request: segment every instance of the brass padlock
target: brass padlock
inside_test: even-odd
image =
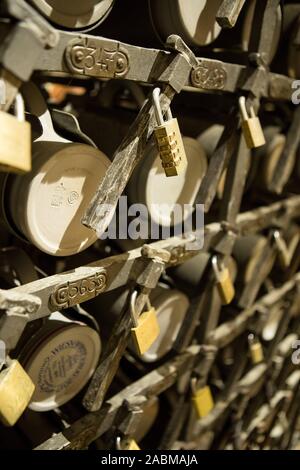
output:
[[[130,438],[126,438],[122,440],[121,439],[119,436],[117,439],[117,446],[116,444],[117,450],[140,450],[141,450],[137,443],[134,439]]]
[[[217,281],[216,286],[221,299],[222,305],[227,305],[234,299],[235,291],[228,268],[223,266],[219,267],[217,256],[213,256],[212,260],[212,264],[216,280]]]
[[[182,172],[187,167],[187,159],[183,143],[182,138],[177,119],[172,117],[171,110],[167,110],[167,121],[164,121],[159,100],[160,92],[160,88],[155,88],[153,92],[153,104],[158,125],[154,130],[154,132],[157,143],[161,163],[167,177],[176,176]]]
[[[30,402],[32,396],[35,388],[35,386],[31,379],[17,360],[12,360],[7,368],[1,371],[0,376],[0,419],[2,423],[8,426],[13,426],[18,420]]]
[[[194,378],[191,383],[192,389],[192,402],[198,418],[200,419],[206,417],[211,411],[214,407],[214,403],[211,391],[209,385],[198,389],[196,387],[196,381]]]
[[[257,148],[262,146],[266,143],[263,131],[259,118],[255,114],[253,107],[250,108],[250,117],[248,114],[246,107],[246,100],[244,96],[239,98],[239,105],[241,113],[242,121],[241,125],[243,133],[248,149]]]
[[[27,172],[31,170],[31,127],[29,123],[25,121],[25,115],[24,102],[21,94],[17,94],[15,101],[15,116],[12,115],[3,111],[0,111],[0,137],[1,141],[0,154],[0,170],[2,171],[19,173],[22,172]]]
[[[253,334],[252,333],[248,335],[248,341],[251,359],[252,363],[255,365],[261,363],[264,359],[264,355],[262,345],[258,338]]]
[[[160,329],[157,319],[155,308],[151,306],[148,298],[147,304],[148,310],[139,316],[136,315],[135,308],[135,300],[137,294],[135,290],[131,298],[131,306],[130,310],[131,316],[134,326],[131,330],[133,340],[136,350],[139,355],[142,355],[148,351],[159,335]]]

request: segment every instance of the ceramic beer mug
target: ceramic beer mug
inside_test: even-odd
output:
[[[77,29],[84,30],[90,29],[93,25],[101,23],[109,13],[115,0],[86,0],[83,2],[80,0],[65,0],[62,2],[58,2],[54,0],[32,0],[31,3],[48,19],[52,22],[62,27],[73,30]]]
[[[62,313],[55,311],[49,317],[29,322],[12,353],[12,358],[17,359],[34,384],[35,388],[28,407],[35,411],[46,411],[54,409],[68,402],[83,388],[91,377],[98,363],[102,348],[99,328],[96,322],[81,309],[80,314],[75,311],[76,307]],[[25,284],[24,290],[26,291],[26,284],[40,279],[34,265],[28,254],[18,247],[9,247],[0,251],[0,259],[3,271],[0,276],[1,287],[6,289]],[[8,285],[3,284],[4,278]],[[5,279],[3,273],[6,272]]]
[[[33,166],[32,171],[24,176],[17,176],[10,180],[10,189],[9,206],[13,221],[19,230],[29,241],[43,252],[57,256],[67,256],[80,252],[95,242],[97,238],[95,232],[81,225],[81,219],[88,204],[95,192],[110,163],[108,159],[101,151],[85,144],[42,141],[33,143]]]
[[[72,320],[58,312],[53,312],[44,326],[39,329],[26,344],[20,353],[19,360],[35,385],[35,390],[29,406],[32,410],[42,412],[57,408],[71,400],[86,384],[91,377],[97,365],[101,352],[101,340],[97,331],[86,324],[82,322]]]
[[[43,252],[57,256],[68,256],[82,251],[95,242],[97,238],[95,232],[82,225],[81,220],[85,210],[109,167],[110,161],[102,152],[93,146],[85,143],[72,142],[58,135],[54,129],[50,113],[40,93],[33,84],[28,83],[24,89],[25,96],[30,104],[31,112],[38,117],[43,133],[32,143],[32,171],[24,175],[8,175],[3,186],[2,211],[13,227],[14,231],[24,237]]]
[[[162,168],[156,145],[149,145],[146,149],[146,153],[142,161],[135,170],[129,182],[127,190],[128,198],[131,203],[141,203],[146,205],[151,220],[156,224],[163,227],[171,227],[182,222],[187,214],[184,213],[184,205],[193,204],[207,167],[207,161],[205,153],[202,147],[196,140],[189,137],[183,137],[183,142],[185,149],[187,160],[187,167],[177,177],[167,178]],[[173,211],[174,205],[178,205],[181,209],[181,213],[176,219],[176,215]]]
[[[155,0],[150,3],[150,13],[157,32],[163,42],[170,34],[176,34],[181,36],[186,43],[192,46],[204,46],[209,44],[217,39],[221,31],[221,27],[216,20],[216,16],[219,8],[223,0],[188,0],[169,0],[165,1]]]
[[[286,137],[278,126],[268,126],[264,129],[264,133],[266,140],[266,145],[254,151],[253,159],[256,161],[256,173],[253,182],[254,186],[267,191],[271,183],[279,160],[286,144]],[[291,171],[290,167],[287,171]]]
[[[180,328],[184,321],[187,310],[189,306],[189,298],[183,293],[176,289],[172,289],[165,285],[161,284],[151,292],[150,298],[151,306],[155,308],[158,323],[160,329],[160,333],[158,337],[146,353],[141,356],[142,361],[150,363],[154,362],[164,357],[171,349],[177,338]]]
[[[260,8],[260,2],[256,0],[251,0],[245,4],[247,8],[242,30],[242,47],[245,52],[249,50],[251,35],[252,28],[255,21],[256,14],[256,8]],[[272,35],[272,39],[270,42],[269,40],[268,49],[264,50],[265,54],[266,62],[269,64],[273,59],[278,49],[281,36],[282,25],[283,19],[282,9],[280,5],[279,5],[275,14],[274,25],[270,33]]]
[[[300,22],[300,15],[296,20],[295,20],[291,29],[290,35],[288,43],[289,44],[288,49],[288,53],[287,60],[288,64],[287,69],[288,75],[293,78],[300,78],[300,72],[299,59],[300,55],[299,51],[299,47],[295,40],[299,34]],[[298,11],[298,16],[300,13]]]
[[[107,20],[101,24],[101,35],[132,44],[150,47],[156,47],[161,48],[165,43],[168,36],[172,34],[179,35],[189,46],[196,47],[209,45],[219,38],[222,29],[215,19],[222,0],[153,0],[149,1],[145,0],[123,0],[121,1],[116,1],[113,9]]]

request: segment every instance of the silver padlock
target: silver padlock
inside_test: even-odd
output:
[[[159,87],[153,90],[153,104],[156,118],[158,125],[154,130],[154,131],[162,166],[167,177],[176,176],[182,172],[187,167],[187,159],[178,123],[177,119],[172,117],[171,109],[168,109],[167,113],[167,120],[164,121],[159,101],[160,91]]]
[[[246,100],[244,96],[239,97],[239,106],[241,114],[242,120],[241,126],[246,143],[249,149],[256,148],[265,145],[266,142],[262,128],[259,118],[255,114],[254,109],[251,105],[250,110],[250,117],[248,114],[246,107]]]
[[[31,170],[31,127],[29,123],[25,121],[25,113],[24,102],[21,94],[17,94],[15,101],[15,116],[3,111],[0,111],[0,138],[1,142],[0,151],[0,170],[8,172],[8,171],[18,173],[23,172],[27,172]]]

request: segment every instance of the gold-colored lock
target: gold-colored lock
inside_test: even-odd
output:
[[[246,107],[246,100],[244,96],[239,98],[239,105],[242,117],[242,121],[241,125],[244,137],[247,145],[249,149],[256,148],[262,146],[266,143],[263,131],[259,118],[255,114],[253,107],[250,108],[250,117],[248,114]]]
[[[131,300],[131,306],[130,310],[131,316],[134,326],[131,330],[133,341],[135,345],[136,350],[139,355],[142,355],[148,351],[159,335],[160,329],[157,319],[155,308],[151,306],[148,298],[147,303],[148,310],[139,316],[135,313],[135,301],[137,293],[136,294],[136,290],[132,295]]]
[[[127,439],[123,441],[121,445],[122,446],[122,450],[140,450],[140,448],[134,439]]]
[[[117,439],[117,446],[116,444],[117,450],[141,450],[137,443],[134,439],[130,438],[128,438],[121,440],[121,438],[119,436]]]
[[[8,426],[13,426],[18,420],[30,402],[32,396],[35,388],[35,386],[31,379],[17,360],[12,360],[7,368],[1,371],[0,376],[0,419],[2,423]]]
[[[248,335],[248,341],[251,359],[252,363],[255,365],[261,363],[264,359],[264,355],[262,345],[258,338],[252,334],[252,333]]]
[[[217,256],[213,256],[212,260],[212,264],[216,280],[217,281],[216,286],[221,299],[222,305],[228,305],[233,299],[235,294],[235,290],[231,278],[229,270],[223,266],[219,267]]]
[[[156,139],[161,163],[167,177],[176,176],[180,174],[187,166],[187,159],[182,138],[177,119],[172,117],[171,110],[167,110],[167,121],[164,121],[159,100],[160,92],[160,88],[155,88],[153,92],[153,104],[158,125],[154,130],[154,132]]]
[[[23,172],[27,172],[31,170],[31,127],[29,123],[25,121],[25,117],[24,102],[21,94],[17,94],[15,101],[15,109],[16,117],[0,110],[0,136],[1,140],[0,153],[0,170],[8,172],[8,171],[18,173]]]
[[[214,403],[211,391],[209,385],[198,389],[196,387],[196,380],[192,379],[191,385],[192,389],[192,402],[198,418],[200,419],[206,417],[211,411],[214,407]]]

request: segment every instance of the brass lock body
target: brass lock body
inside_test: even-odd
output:
[[[131,310],[131,317],[134,324],[134,328],[131,328],[132,337],[136,350],[139,355],[142,355],[147,352],[152,345],[160,334],[160,328],[157,319],[155,308],[150,306],[150,302],[148,300],[148,310],[139,316],[136,315],[134,305],[135,300],[136,296],[134,294],[132,297]]]
[[[141,450],[136,441],[135,440],[135,439],[128,437],[121,439],[121,437],[117,437],[116,442],[116,449],[120,451],[127,450]]]
[[[19,173],[31,171],[31,127],[29,123],[25,121],[24,103],[21,95],[18,94],[15,101],[16,117],[0,110],[1,149],[0,147],[0,170],[2,171]]]
[[[246,107],[246,100],[243,95],[239,100],[239,105],[242,117],[242,121],[241,125],[243,134],[246,142],[247,147],[250,149],[257,148],[263,146],[266,142],[262,127],[259,118],[255,114],[253,107],[250,108],[250,117],[248,114]]]
[[[261,363],[264,359],[264,355],[262,345],[258,338],[253,335],[254,334],[249,334],[248,336],[248,340],[250,355],[253,366],[254,365]]]
[[[124,450],[134,450],[136,451],[141,450],[140,448],[134,439],[126,439],[122,441],[121,445],[121,449]]]
[[[192,387],[193,391],[192,402],[198,418],[199,419],[206,417],[211,411],[214,407],[214,403],[210,388],[208,385],[197,390],[195,387],[195,383],[193,381],[192,383]]]
[[[182,138],[177,119],[172,117],[170,108],[167,113],[168,120],[164,121],[159,102],[160,88],[155,88],[153,92],[153,101],[156,118],[159,125],[154,130],[154,132],[161,161],[161,163],[167,177],[177,176],[187,167],[187,159]]]
[[[213,256],[212,260],[212,264],[216,280],[216,285],[222,304],[226,305],[230,304],[234,297],[235,291],[233,283],[230,274],[229,269],[223,266],[219,267],[218,262],[217,256]]]
[[[31,379],[17,360],[12,360],[9,366],[0,373],[0,419],[5,426],[13,426],[21,416],[26,408],[29,404],[35,388],[35,386]]]

